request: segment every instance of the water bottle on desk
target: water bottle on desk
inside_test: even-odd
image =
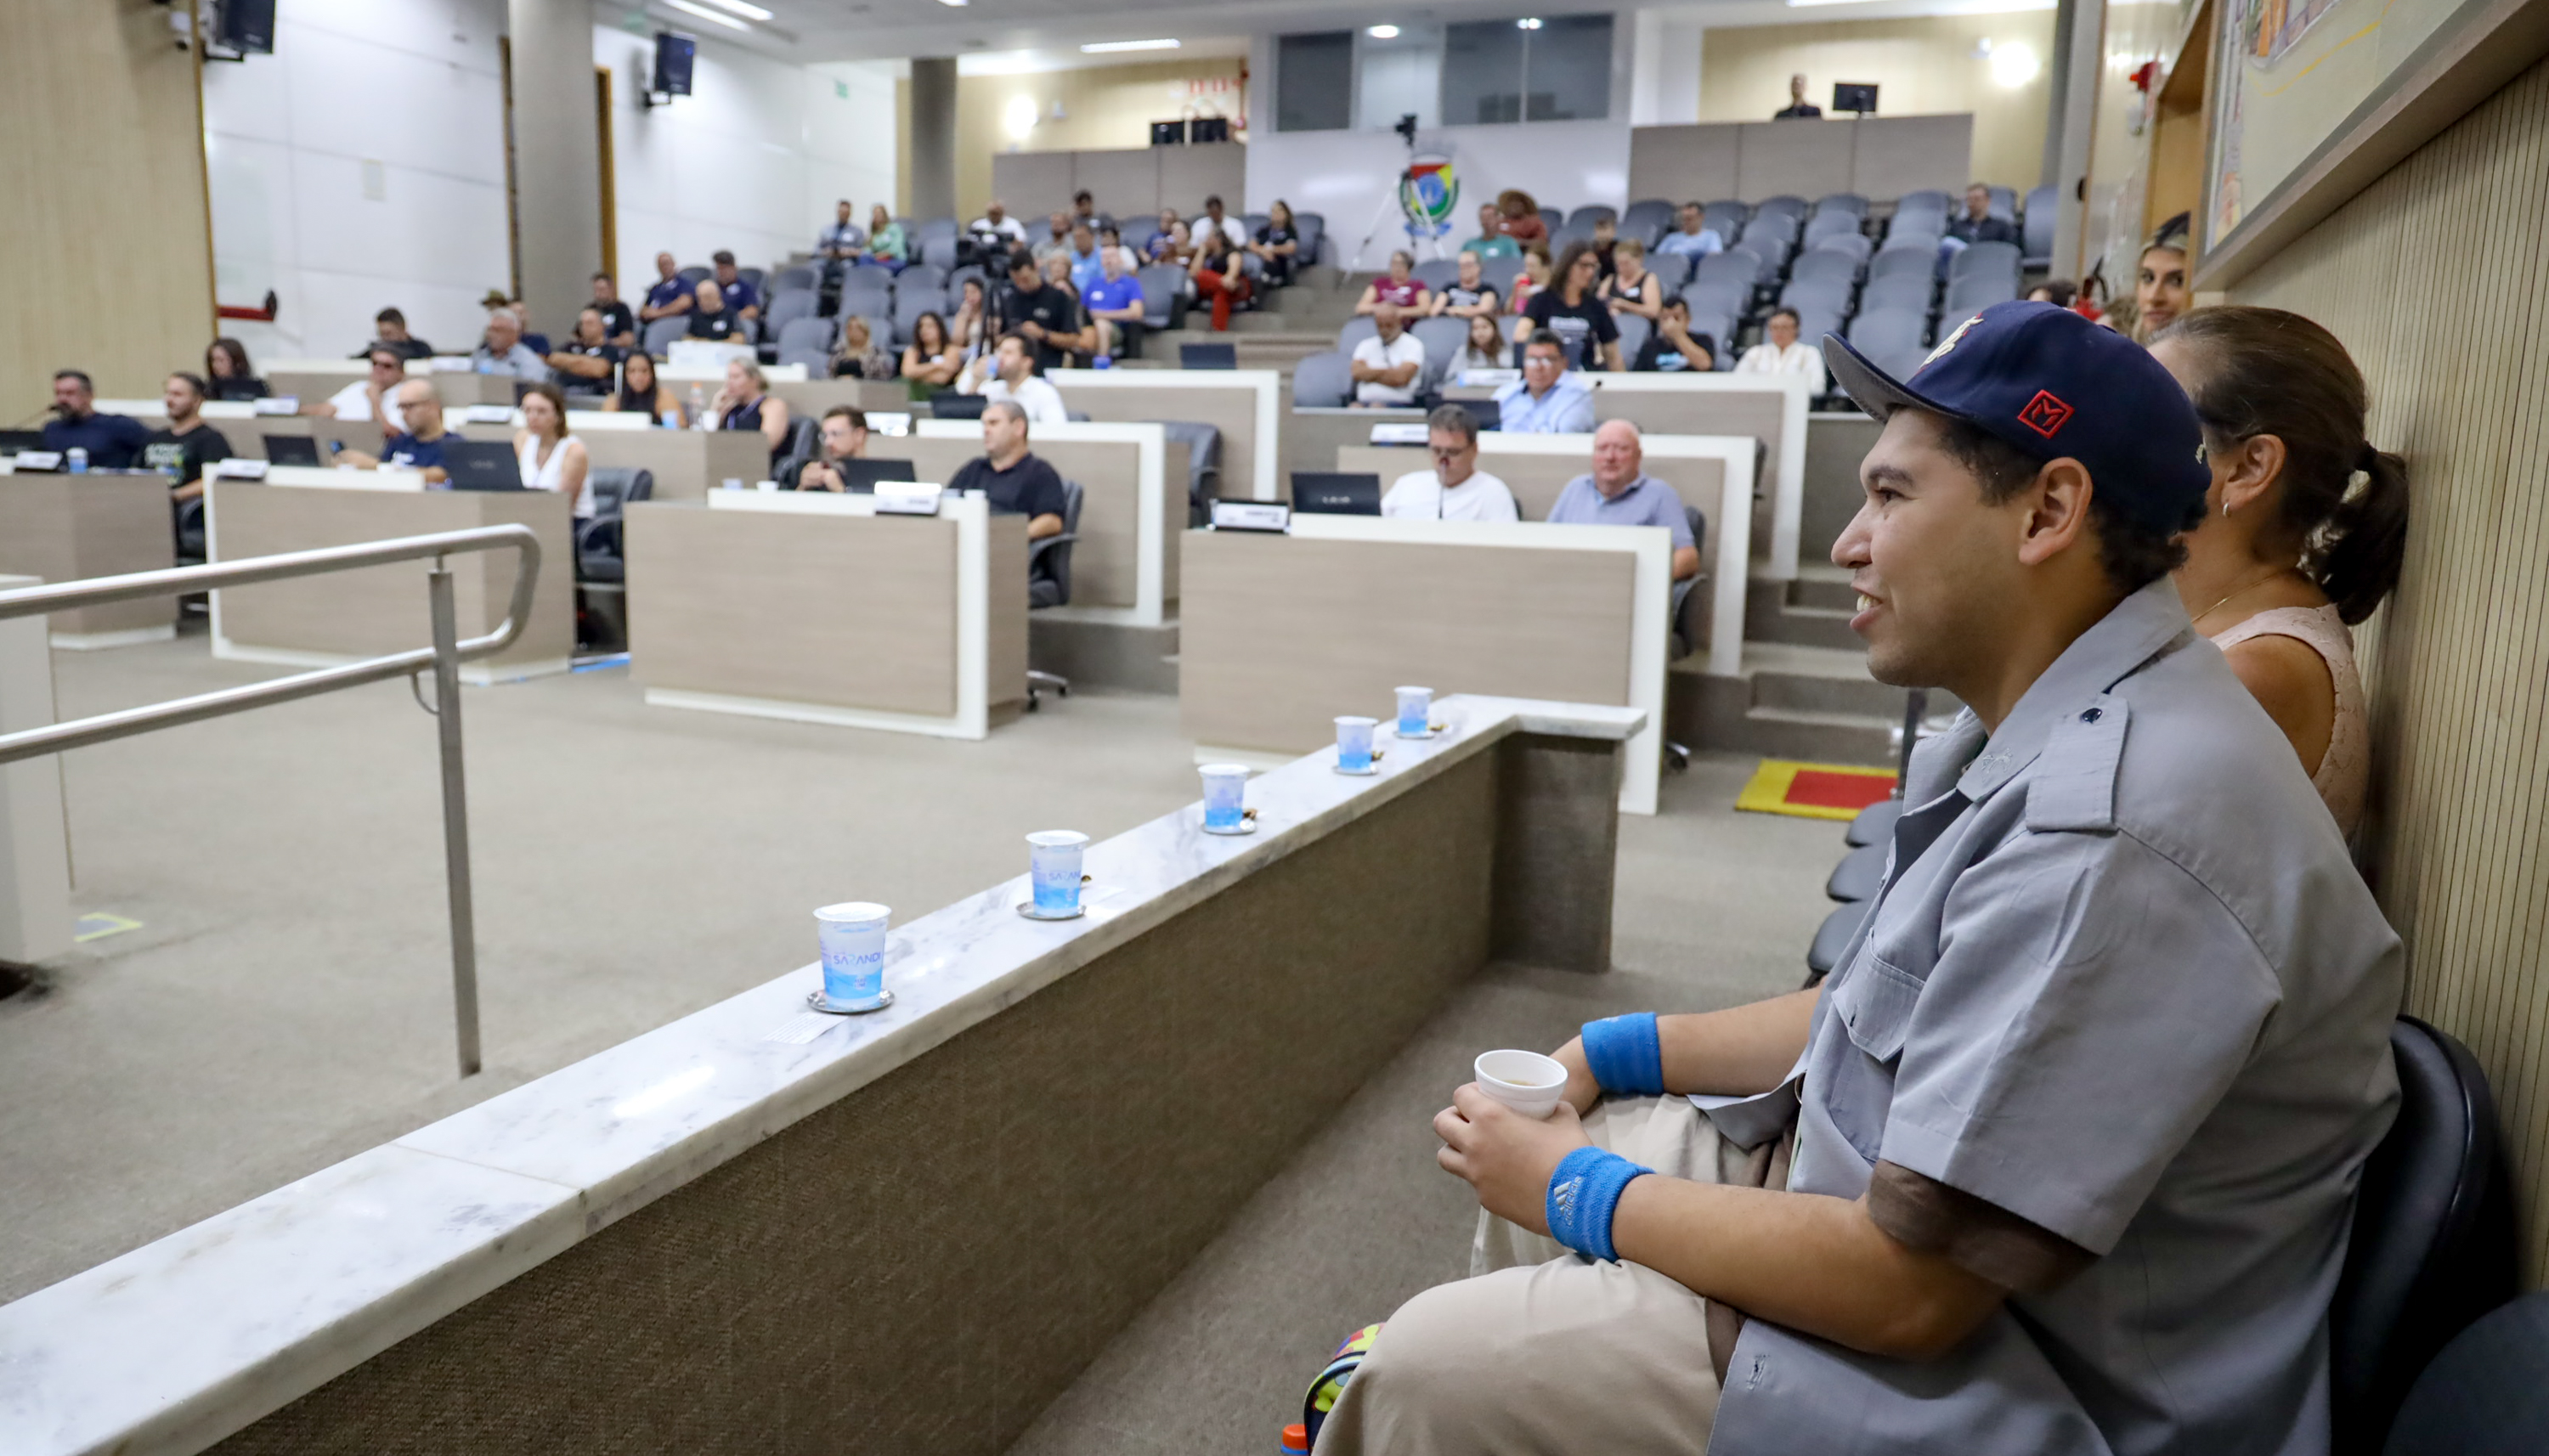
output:
[[[706,416],[707,403],[702,386],[695,382],[691,386],[689,394],[689,410],[694,429],[708,429],[712,426]]]
[[[89,454],[84,447],[73,446],[65,452],[65,468],[69,474],[86,474],[89,468]]]

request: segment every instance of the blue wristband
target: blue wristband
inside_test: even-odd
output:
[[[1652,1013],[1637,1013],[1586,1023],[1580,1030],[1581,1045],[1589,1068],[1602,1090],[1611,1094],[1658,1095],[1664,1092],[1657,1017]]]
[[[1554,1170],[1546,1197],[1546,1217],[1551,1236],[1562,1245],[1593,1258],[1617,1262],[1618,1256],[1612,1242],[1612,1225],[1617,1203],[1631,1180],[1654,1171],[1601,1148],[1586,1144],[1568,1153]]]

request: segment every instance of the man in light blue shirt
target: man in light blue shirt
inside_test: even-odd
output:
[[[1681,254],[1696,257],[1723,251],[1725,242],[1716,231],[1704,227],[1704,212],[1698,203],[1684,203],[1679,211],[1677,229],[1666,234],[1657,244],[1654,250],[1657,254]]]
[[[1644,473],[1641,431],[1634,422],[1619,418],[1603,423],[1595,430],[1591,474],[1576,477],[1564,487],[1546,519],[1553,524],[1658,526],[1668,529],[1672,538],[1671,579],[1679,582],[1696,576],[1700,564],[1697,543],[1683,500],[1672,487]]]
[[[1067,251],[1073,287],[1085,296],[1105,278],[1101,252],[1097,245],[1092,228],[1085,222],[1073,225]]]
[[[1555,333],[1545,329],[1534,334],[1524,346],[1523,378],[1502,388],[1495,397],[1501,410],[1498,430],[1508,433],[1588,433],[1594,428],[1592,393],[1584,386],[1565,378],[1564,347]]]
[[[521,342],[521,321],[510,309],[491,310],[483,341],[472,353],[472,368],[475,373],[507,376],[535,382],[549,380],[550,372],[543,358]]]

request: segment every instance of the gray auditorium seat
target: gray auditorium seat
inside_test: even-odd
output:
[[[1954,280],[1948,286],[1941,307],[1941,321],[1950,317],[1959,319],[1993,304],[2010,301],[2020,296],[2017,279],[1993,273],[1981,273]]]
[[[775,293],[770,297],[763,320],[765,333],[784,339],[786,327],[792,320],[814,316],[818,303],[818,296],[810,289],[789,289]]]
[[[1615,321],[1620,333],[1618,344],[1625,365],[1634,366],[1639,355],[1652,333],[1652,325],[1643,316],[1623,313],[1615,316]]]
[[[1726,199],[1708,202],[1704,208],[1704,226],[1719,232],[1721,238],[1731,240],[1749,219],[1752,210],[1747,205],[1737,200]]]
[[[1649,269],[1657,276],[1659,286],[1666,298],[1678,291],[1689,281],[1692,264],[1691,255],[1678,253],[1661,254],[1650,252],[1647,261]]]
[[[1739,283],[1747,290],[1757,282],[1763,270],[1762,260],[1757,254],[1735,248],[1700,257],[1695,272],[1695,287],[1724,283]]]
[[[1187,274],[1181,269],[1172,265],[1154,264],[1143,268],[1134,276],[1143,299],[1145,327],[1165,330],[1182,320],[1186,300],[1183,292]]]
[[[1619,219],[1619,211],[1607,205],[1595,204],[1577,206],[1566,216],[1569,226],[1580,224],[1589,228],[1595,221],[1610,220],[1616,225]]]
[[[1868,265],[1867,278],[1869,286],[1899,278],[1918,279],[1925,297],[1935,281],[1936,269],[1935,248],[1926,247],[1881,248]]]
[[[1539,215],[1549,232],[1555,235],[1565,224],[1565,215],[1562,210],[1546,206],[1539,208]]]
[[[1439,384],[1452,360],[1458,355],[1467,335],[1468,318],[1446,316],[1416,319],[1410,330],[1426,350],[1425,379]]]
[[[1324,214],[1312,212],[1300,212],[1293,216],[1300,237],[1296,260],[1296,267],[1314,266],[1319,262],[1320,245],[1324,235]]]
[[[1955,253],[1948,263],[1947,277],[1950,282],[1973,276],[2006,276],[2014,285],[2020,274],[2021,251],[2017,244],[2005,242],[1976,242]]]
[[[1841,234],[1859,234],[1862,221],[1857,215],[1838,211],[1819,215],[1806,224],[1803,235],[1805,245],[1811,247],[1823,237]]]
[[[641,341],[644,351],[660,358],[668,353],[672,342],[686,335],[688,324],[688,316],[672,316],[651,320],[644,325]]]
[[[1341,327],[1338,334],[1338,350],[1350,355],[1362,340],[1377,337],[1377,324],[1370,316],[1358,316],[1348,319]]]
[[[1850,851],[1834,870],[1827,883],[1827,893],[1830,898],[1847,903],[1861,903],[1872,899],[1880,885],[1890,846],[1882,841]]]
[[[1808,205],[1803,198],[1792,195],[1780,195],[1765,199],[1753,206],[1754,218],[1773,215],[1784,215],[1801,222],[1808,210]]]
[[[1415,265],[1411,272],[1413,277],[1430,291],[1438,293],[1457,281],[1459,273],[1458,259],[1428,259]]]
[[[1837,193],[1825,196],[1815,203],[1812,216],[1819,219],[1829,214],[1843,214],[1855,219],[1864,219],[1869,209],[1869,199],[1854,193]]]
[[[1873,269],[1859,301],[1862,314],[1891,310],[1908,313],[1925,318],[1930,311],[1934,290],[1928,270],[1898,271],[1880,276]]]
[[[1651,249],[1665,230],[1677,225],[1678,204],[1661,199],[1646,199],[1633,202],[1620,220],[1620,236],[1635,237]]]
[[[957,239],[952,235],[923,237],[918,244],[920,260],[934,267],[952,271],[957,265],[958,254]]]
[[[1863,266],[1875,250],[1875,241],[1861,231],[1825,234],[1812,244],[1810,251],[1821,252],[1839,252],[1849,256],[1855,264]]]
[[[1881,353],[1898,358],[1904,350],[1923,348],[1928,323],[1926,312],[1863,306],[1861,313],[1850,324],[1845,336],[1854,347],[1872,356]]]
[[[836,319],[805,315],[793,319],[782,326],[777,337],[778,362],[784,364],[801,363],[806,365],[811,376],[819,378],[829,375],[828,356],[836,337]]]
[[[2023,249],[2022,266],[2030,269],[2043,268],[2049,265],[2058,219],[2058,206],[2055,189],[2049,186],[2040,186],[2030,190],[2023,220]]]
[[[1740,318],[1750,302],[1751,290],[1748,281],[1739,278],[1708,280],[1691,284],[1682,289],[1682,296],[1691,309],[1695,326],[1698,318],[1705,314]]]
[[[1917,208],[1935,212],[1943,216],[1955,205],[1956,200],[1943,191],[1934,189],[1917,191],[1905,194],[1897,201],[1898,212]]]
[[[1843,251],[1812,250],[1798,256],[1790,274],[1790,288],[1801,284],[1836,285],[1845,292],[1855,282],[1858,270],[1856,260]]]
[[[1293,403],[1296,408],[1338,408],[1349,404],[1353,389],[1349,355],[1341,352],[1308,355],[1295,363],[1292,384]]]
[[[773,294],[793,289],[815,290],[819,283],[819,274],[813,266],[796,265],[778,271],[773,280]]]
[[[1810,987],[1819,983],[1838,965],[1840,958],[1856,935],[1870,908],[1862,902],[1848,902],[1836,907],[1821,924],[1807,952],[1809,974],[1806,984]]]
[[[893,324],[895,341],[897,345],[910,344],[918,320],[924,314],[937,313],[943,322],[952,311],[945,295],[934,290],[924,291],[918,288],[899,288],[895,292]]]
[[[677,276],[694,291],[698,284],[713,276],[713,269],[708,266],[694,265],[678,269]]]
[[[1882,841],[1889,836],[1904,807],[1903,799],[1890,797],[1864,808],[1852,819],[1844,833],[1844,843],[1853,849]]]
[[[2018,219],[2017,196],[2014,190],[2006,186],[1992,185],[1987,188],[1989,196],[1987,215],[2015,223]]]

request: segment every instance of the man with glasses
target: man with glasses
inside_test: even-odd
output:
[[[1381,515],[1395,518],[1518,522],[1520,515],[1510,489],[1499,479],[1477,469],[1478,429],[1474,416],[1461,405],[1443,405],[1428,415],[1429,445],[1435,468],[1406,474],[1393,484],[1381,500]]]
[[[1566,378],[1564,345],[1555,332],[1543,328],[1532,335],[1523,350],[1523,378],[1502,388],[1496,397],[1501,411],[1500,430],[1509,433],[1590,433],[1594,426],[1594,409],[1590,390]]]
[[[339,464],[358,469],[398,468],[420,471],[428,487],[443,487],[449,479],[442,463],[444,446],[450,438],[443,426],[443,409],[432,383],[419,378],[399,385],[394,401],[404,428],[386,438],[380,458],[350,448],[340,453]]]
[[[404,357],[390,344],[378,344],[368,353],[368,377],[344,386],[327,401],[307,407],[304,411],[315,416],[351,421],[387,421],[392,415],[391,398],[407,377]]]

